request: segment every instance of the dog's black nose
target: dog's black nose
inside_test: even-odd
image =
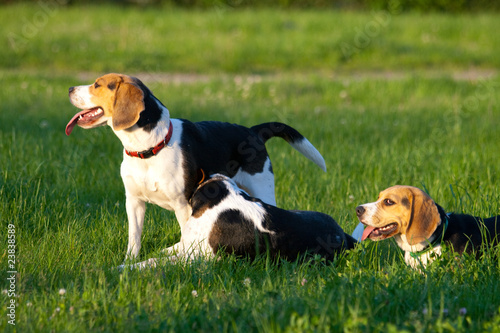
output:
[[[73,92],[72,91],[74,90],[74,87],[70,87],[69,90],[69,94]]]
[[[358,217],[362,216],[364,214],[365,210],[365,208],[364,207],[360,205],[361,206],[356,207],[356,213]]]

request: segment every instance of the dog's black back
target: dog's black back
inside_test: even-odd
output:
[[[298,255],[306,252],[309,254],[318,254],[331,261],[336,255],[344,250],[353,248],[356,242],[350,235],[346,234],[332,217],[323,213],[312,211],[287,211],[272,206],[268,206],[269,215],[267,219],[269,223],[267,227],[276,233],[270,236],[271,242],[271,248],[275,252],[279,252],[282,257],[294,259]]]
[[[500,216],[484,218],[463,214],[458,214],[452,213],[447,215],[448,221],[448,226],[443,237],[444,242],[452,247],[454,251],[460,254],[465,252],[468,253],[475,253],[479,256],[483,246],[495,246],[499,244],[500,236]],[[444,212],[442,208],[438,205],[439,212]]]
[[[226,252],[253,258],[257,255],[268,252],[273,258],[278,257],[288,260],[295,260],[301,255],[308,254],[312,255],[317,254],[328,260],[332,260],[343,250],[352,249],[357,242],[340,228],[334,219],[324,213],[309,211],[286,211],[264,203],[268,212],[265,221],[265,227],[274,233],[262,232],[255,228],[254,223],[248,220],[237,210],[228,210],[220,215],[215,225],[218,235],[212,234],[209,240],[214,251],[223,248]]]

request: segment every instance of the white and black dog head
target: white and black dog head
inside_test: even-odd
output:
[[[117,74],[111,73],[97,78],[93,84],[73,87],[69,88],[69,95],[71,103],[82,110],[73,116],[66,127],[66,134],[70,135],[74,127],[77,125],[85,129],[87,129],[108,124],[116,131],[128,129],[135,125],[150,130],[160,118],[162,114],[166,109],[159,100],[155,98],[149,89],[137,78],[121,74]]]

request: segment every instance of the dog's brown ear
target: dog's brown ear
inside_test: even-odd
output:
[[[411,215],[408,228],[406,232],[406,237],[409,244],[414,245],[429,239],[432,234],[436,229],[440,221],[440,216],[436,204],[426,193],[419,189],[412,191],[410,196],[411,206]]]
[[[145,108],[144,99],[144,94],[141,88],[134,83],[125,82],[120,84],[117,89],[112,117],[113,127],[116,130],[122,130],[131,127],[139,120],[140,114]]]

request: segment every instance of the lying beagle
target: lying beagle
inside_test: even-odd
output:
[[[290,211],[278,208],[251,197],[237,186],[233,180],[226,176],[219,174],[215,174],[209,179],[203,182],[195,191],[189,202],[192,207],[192,215],[182,228],[180,242],[173,246],[164,250],[167,262],[178,260],[189,260],[199,257],[213,257],[220,250],[240,256],[254,258],[257,254],[268,253],[273,258],[280,258],[293,261],[303,254],[319,255],[327,260],[332,260],[336,255],[344,250],[353,248],[357,242],[349,235],[345,233],[332,217],[323,213],[310,211]],[[131,266],[141,268],[155,265],[161,260],[154,258]]]
[[[448,246],[461,255],[464,252],[470,253],[474,252],[479,254],[484,241],[492,245],[498,244],[500,232],[500,216],[485,219],[468,215],[450,213],[448,214],[423,191],[418,188],[409,186],[393,186],[381,192],[376,202],[361,205],[356,208],[356,213],[360,222],[366,226],[362,236],[361,240],[369,239],[376,241],[394,237],[399,247],[405,251],[405,262],[413,268],[424,267],[442,253],[441,244]]]
[[[140,250],[146,202],[156,204],[168,210],[174,210],[179,223],[182,228],[191,215],[191,207],[187,202],[197,186],[196,178],[198,170],[203,169],[209,174],[220,173],[227,175],[254,196],[270,204],[275,204],[274,177],[270,160],[265,147],[265,142],[275,136],[283,138],[293,147],[326,171],[324,159],[314,146],[296,130],[287,125],[275,122],[267,123],[248,128],[239,125],[212,121],[194,123],[180,119],[171,119],[168,110],[139,79],[119,74],[107,74],[97,79],[93,84],[69,88],[69,97],[72,104],[81,109],[69,122],[66,127],[66,135],[70,134],[76,125],[86,129],[108,124],[124,145],[124,152],[121,173],[126,193],[126,208],[129,225],[129,237],[126,257],[135,258]]]

